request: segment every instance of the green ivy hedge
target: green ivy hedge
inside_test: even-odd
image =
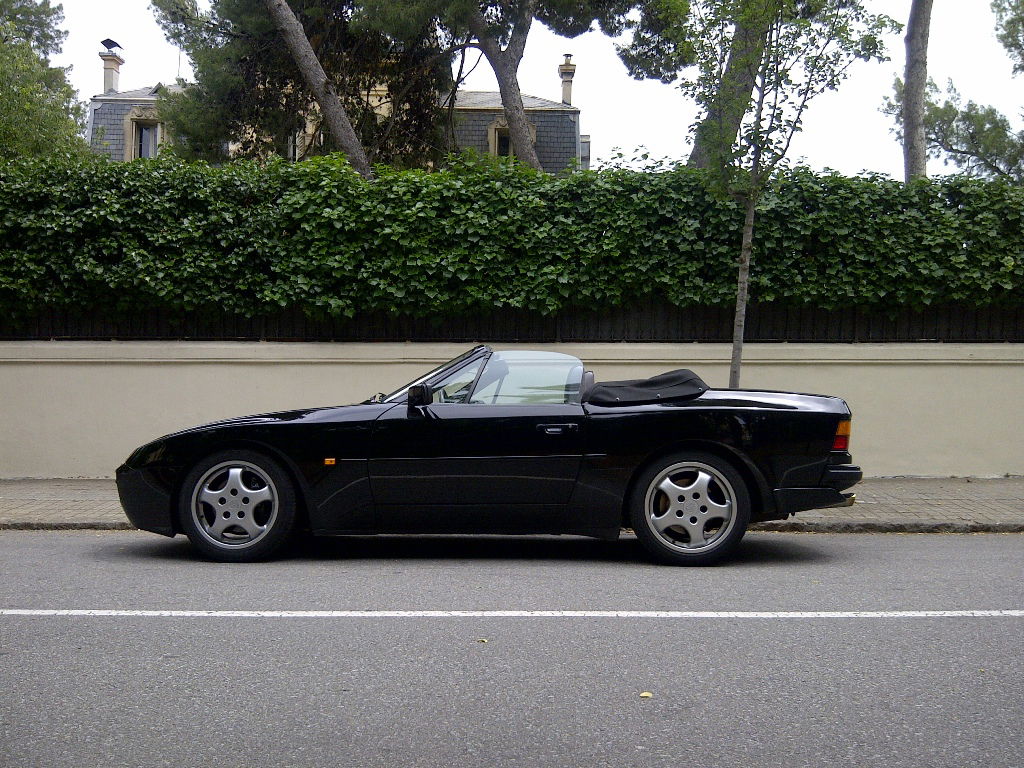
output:
[[[130,307],[259,314],[296,306],[311,314],[389,310],[420,315],[510,305],[550,314],[564,307],[666,300],[680,306],[731,303],[742,214],[736,203],[712,194],[704,174],[685,169],[656,172],[617,170],[548,176],[503,163],[467,159],[440,173],[383,170],[374,182],[362,180],[337,158],[325,157],[298,164],[189,164],[170,158],[121,164],[75,159],[18,162],[0,167],[0,314],[12,316],[54,306],[107,313]],[[1024,283],[1024,189],[957,177],[908,185],[882,178],[823,175],[800,169],[781,174],[759,208],[751,294],[753,300],[816,305],[913,306],[951,302],[973,306],[1021,302]]]

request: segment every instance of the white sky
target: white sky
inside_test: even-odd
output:
[[[568,41],[536,23],[532,29],[519,75],[522,92],[558,101],[562,94],[557,69],[564,53],[573,53],[577,68],[573,89],[573,103],[581,109],[582,132],[592,135],[592,158],[598,162],[620,147],[627,155],[642,146],[655,157],[686,158],[689,148],[689,126],[695,114],[691,104],[671,85],[631,79],[615,54],[612,41],[596,31]],[[894,76],[902,73],[904,54],[902,35],[894,35],[886,42],[891,61],[883,64],[856,63],[840,91],[823,95],[811,103],[803,133],[794,140],[791,159],[803,157],[812,168],[832,168],[851,175],[867,169],[902,178],[902,152],[891,132],[892,120],[879,112],[883,96],[889,94]],[[146,0],[63,0],[68,39],[53,64],[73,67],[70,80],[84,100],[103,89],[99,41],[109,37],[123,45],[120,90],[126,90],[191,76],[187,58],[164,39]],[[989,0],[934,0],[928,74],[942,86],[952,77],[963,98],[994,105],[1015,121],[1021,109],[1020,82],[1012,79],[1012,64],[995,37]],[[887,13],[904,24],[911,0],[865,0],[870,10]],[[464,86],[476,90],[498,90],[492,74],[484,60]],[[929,161],[930,172],[943,173],[941,162]]]

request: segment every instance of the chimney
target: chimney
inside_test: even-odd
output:
[[[109,48],[99,53],[100,58],[103,60],[104,72],[104,93],[117,92],[119,85],[119,69],[125,60]]]
[[[571,105],[572,87],[572,83],[574,75],[577,66],[571,63],[572,54],[568,53],[564,55],[564,62],[558,66],[558,71],[561,79],[562,89],[562,101],[564,104]]]

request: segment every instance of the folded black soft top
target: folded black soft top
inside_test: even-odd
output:
[[[586,401],[598,405],[619,405],[652,403],[676,400],[692,399],[699,396],[708,389],[706,383],[696,374],[689,370],[682,369],[664,373],[648,379],[623,381],[603,382],[595,384]]]

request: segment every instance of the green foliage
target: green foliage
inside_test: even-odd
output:
[[[428,24],[436,24],[451,39],[464,39],[469,33],[469,18],[477,9],[485,19],[487,34],[503,47],[508,44],[515,27],[531,14],[560,36],[572,38],[588,32],[596,22],[607,34],[618,34],[626,21],[627,13],[650,2],[660,3],[666,0],[530,0],[526,3],[519,0],[413,0],[397,3],[392,0],[363,0],[355,17],[359,25],[382,30],[399,37],[405,37]]]
[[[67,79],[65,69],[49,66],[46,55],[59,50],[64,34],[55,26],[62,17],[59,5],[52,9],[47,2],[37,4],[26,0],[0,0],[0,160],[29,156],[40,156],[56,152],[84,152],[86,147],[79,135],[84,128],[85,110]]]
[[[624,19],[622,29],[629,32],[628,42],[617,45],[617,52],[632,77],[639,79],[648,78],[657,79],[665,83],[675,82],[683,70],[696,64],[694,45],[690,38],[691,31],[688,20],[691,10],[690,0],[644,0],[634,13]],[[700,11],[700,4],[695,11]]]
[[[77,158],[21,161],[0,166],[0,313],[10,316],[50,307],[107,313],[126,308],[261,314],[292,306],[311,314],[348,315],[374,310],[441,316],[508,305],[548,313],[577,306],[609,306],[641,301],[666,301],[679,306],[729,304],[735,296],[735,260],[743,219],[742,206],[713,193],[707,173],[683,167],[656,173],[616,170],[549,176],[506,162],[458,158],[443,172],[381,170],[377,181],[364,181],[337,155],[298,164],[237,162],[215,167],[168,157],[120,164]],[[776,176],[760,200],[751,293],[757,300],[830,307],[850,304],[889,307],[951,302],[1021,304],[1024,290],[1024,190],[1006,184],[959,177],[905,184],[881,178],[822,175],[799,169]]]
[[[992,0],[991,6],[996,18],[996,29],[997,37],[1014,61],[1014,74],[1024,72],[1024,2],[1020,0]]]
[[[35,52],[44,58],[59,52],[68,33],[59,27],[64,18],[62,5],[51,6],[50,0],[0,0],[0,45],[15,41],[27,42]]]

